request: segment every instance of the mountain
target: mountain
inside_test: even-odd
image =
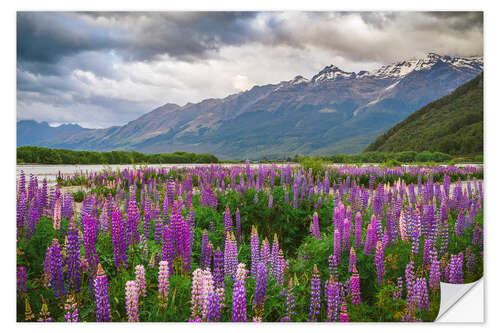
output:
[[[387,151],[391,152],[404,151],[439,151],[454,155],[477,153],[483,153],[483,72],[473,79],[459,87],[450,94],[427,105],[412,114],[407,118],[393,127],[367,147],[364,151]]]
[[[17,146],[33,145],[44,141],[52,139],[60,135],[63,136],[67,136],[85,130],[78,125],[72,124],[65,124],[55,127],[51,127],[47,122],[43,122],[39,123],[33,120],[22,120],[17,123]]]
[[[183,106],[166,104],[125,125],[102,129],[80,131],[68,136],[47,139],[39,144],[49,147],[94,150],[135,150],[149,153],[183,151],[214,154],[223,159],[234,159],[293,156],[297,154],[326,155],[338,153],[358,153],[378,136],[416,110],[430,102],[450,93],[459,86],[479,74],[483,68],[482,57],[459,58],[428,53],[423,59],[412,59],[388,65],[374,71],[346,72],[333,65],[327,66],[309,80],[300,75],[289,81],[259,86],[219,99],[208,99],[196,104],[190,103]]]

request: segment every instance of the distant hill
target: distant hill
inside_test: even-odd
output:
[[[33,120],[22,120],[17,123],[17,147],[31,145],[37,145],[42,144],[46,140],[50,140],[60,136],[66,136],[74,134],[85,129],[78,125],[70,124],[64,124],[56,127],[52,127],[46,122],[39,123]]]
[[[389,152],[406,151],[438,151],[454,155],[478,153],[483,153],[483,72],[478,76],[459,87],[450,94],[427,105],[415,112],[380,136],[364,150],[365,152],[374,151],[385,151]]]

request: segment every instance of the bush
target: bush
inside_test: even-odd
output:
[[[415,156],[416,158],[417,152],[415,151],[404,151],[402,152],[398,152],[395,157],[397,160],[405,163],[409,163],[415,161]]]
[[[310,157],[303,157],[299,160],[299,164],[307,171],[310,169],[312,169],[313,176],[316,176],[316,174],[321,173],[324,165],[324,161],[322,159]]]
[[[82,202],[84,200],[85,194],[83,190],[79,190],[79,191],[73,193],[73,198],[75,202]]]
[[[415,156],[415,161],[418,162],[428,162],[432,160],[433,156],[433,155],[431,152],[427,151],[422,151],[424,152],[417,153],[416,158]]]
[[[444,162],[448,161],[452,159],[452,157],[451,155],[439,152],[434,152],[432,155],[432,161],[437,162]]]
[[[386,161],[383,165],[388,168],[392,168],[397,166],[401,166],[401,162],[393,159]]]

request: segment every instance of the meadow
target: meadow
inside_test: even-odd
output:
[[[17,321],[49,321],[88,322],[125,321],[157,322],[270,321],[274,322],[339,321],[433,321],[440,310],[439,282],[460,284],[474,281],[483,276],[483,167],[428,166],[360,167],[348,165],[309,167],[285,165],[250,165],[248,160],[246,166],[207,166],[160,168],[145,167],[59,175],[56,186],[49,187],[46,180],[20,173],[16,187],[17,211]],[[66,191],[68,186],[79,191]]]

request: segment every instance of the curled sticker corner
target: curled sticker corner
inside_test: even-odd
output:
[[[441,282],[440,285],[440,290],[441,294],[440,301],[440,309],[438,315],[435,320],[437,322],[445,322],[442,317],[470,291],[473,288],[482,281],[482,278],[474,282],[465,284],[453,284]]]

